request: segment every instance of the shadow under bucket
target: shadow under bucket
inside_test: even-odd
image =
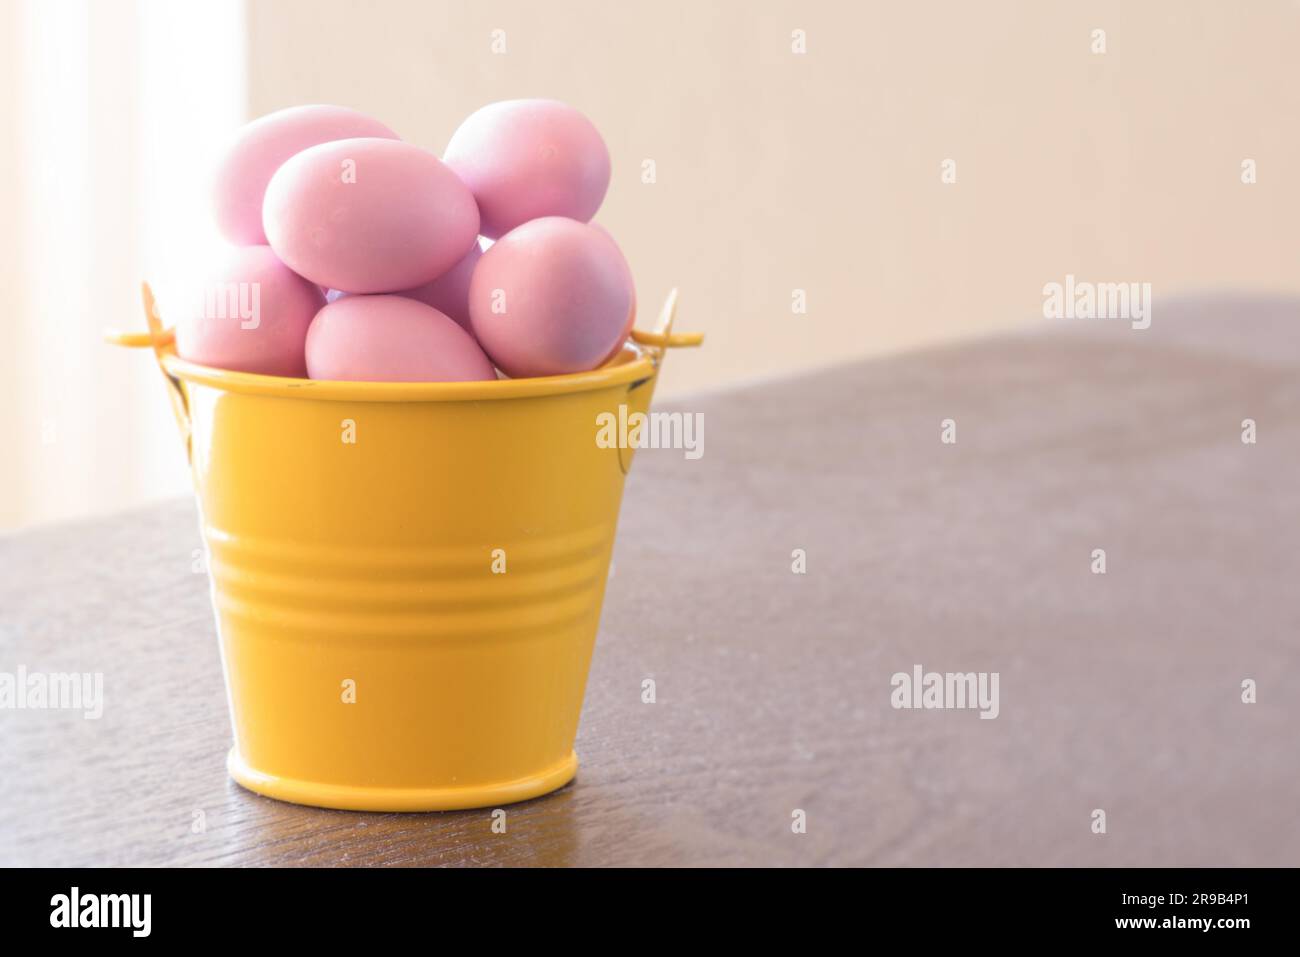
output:
[[[567,784],[578,768],[573,748],[604,592],[630,449],[603,448],[596,442],[598,414],[647,411],[666,348],[700,343],[700,335],[673,335],[674,290],[653,333],[636,332],[618,357],[594,372],[545,378],[461,383],[353,383],[280,378],[211,369],[181,360],[144,286],[148,334],[111,334],[117,344],[154,348],[192,464],[235,741],[227,766],[240,785],[273,798],[323,807],[383,811],[445,810],[498,805],[533,798]]]

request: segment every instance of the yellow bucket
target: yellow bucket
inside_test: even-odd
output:
[[[647,411],[665,349],[701,342],[700,335],[672,334],[675,290],[652,333],[637,331],[619,356],[594,372],[555,377],[463,383],[360,383],[300,380],[218,370],[180,360],[145,285],[147,334],[109,334],[115,344],[154,348],[189,453],[199,506],[234,736],[227,769],[237,782],[255,792],[295,803],[356,810],[419,811],[495,806],[540,796],[570,782],[578,765],[573,749],[631,449],[601,448],[596,441],[598,414]]]

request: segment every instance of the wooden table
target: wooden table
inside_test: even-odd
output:
[[[1297,303],[1256,299],[1157,302],[1151,330],[1120,323],[1042,321],[1026,333],[854,365],[681,404],[706,416],[705,456],[694,462],[673,451],[641,452],[626,491],[619,540],[578,741],[582,767],[575,785],[509,811],[507,834],[493,834],[489,811],[412,815],[344,813],[289,806],[242,791],[224,773],[230,734],[205,576],[194,571],[197,519],[189,502],[0,538],[0,670],[103,671],[106,711],[98,722],[60,711],[0,711],[0,864],[1010,865],[1300,865],[1300,335]],[[920,664],[926,671],[999,673],[1000,716],[988,721],[969,710],[894,710],[890,677]],[[1257,420],[1258,443],[1242,444],[1242,419]],[[941,420],[955,419],[957,443],[941,443]],[[1242,703],[1241,682],[1257,681],[1258,703]],[[806,549],[807,573],[792,573],[792,550]],[[1107,574],[1092,573],[1095,548],[1106,549]],[[1107,833],[1093,834],[1094,808],[1107,812]],[[643,679],[656,681],[657,702],[642,703]],[[794,810],[806,812],[807,833],[792,833]]]

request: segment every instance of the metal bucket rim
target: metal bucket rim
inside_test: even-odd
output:
[[[628,341],[618,357],[600,368],[587,372],[544,377],[461,382],[365,382],[301,379],[219,369],[187,361],[169,349],[158,357],[167,374],[181,380],[235,393],[324,401],[373,402],[452,402],[515,399],[573,394],[647,380],[655,375],[656,367],[651,353]]]

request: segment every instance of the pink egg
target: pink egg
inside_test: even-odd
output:
[[[499,239],[482,257],[472,276],[469,301],[473,330],[480,344],[498,366],[511,377],[558,375],[594,369],[615,352],[624,339],[633,317],[634,290],[631,272],[616,243],[603,231],[563,217],[547,217],[526,223]]]
[[[548,216],[563,216],[586,223],[598,210],[610,182],[610,155],[597,129],[581,112],[561,102],[541,98],[497,102],[481,108],[465,120],[451,138],[444,155],[444,161],[462,177],[479,204],[482,234],[495,239],[527,221]]]
[[[429,283],[393,294],[415,299],[433,307],[456,321],[461,327],[472,333],[469,316],[468,301],[469,286],[473,271],[483,251],[477,242],[457,264],[441,276]],[[332,302],[348,294],[331,289],[327,294],[327,301]]]
[[[390,139],[360,138],[325,143],[302,151],[283,164],[267,186],[262,219],[271,246],[290,268],[322,286],[354,293],[385,293],[408,289],[432,281],[454,266],[478,240],[479,216],[474,199],[460,179],[435,156],[413,145]]]
[[[175,319],[177,352],[182,358],[214,368],[290,377],[305,377],[304,344],[309,324],[325,301],[318,288],[283,265],[268,246],[234,247],[198,281],[184,286],[184,296],[166,304],[169,315]]]
[[[631,308],[623,329],[617,340],[609,352],[597,363],[597,367],[602,366],[621,352],[635,324],[637,313],[637,303],[634,291],[633,294]]]
[[[475,268],[484,253],[477,241],[461,260],[448,271],[431,282],[398,294],[415,299],[433,307],[456,321],[462,328],[471,331],[468,303],[470,281]]]
[[[216,222],[223,236],[232,243],[243,245],[265,244],[267,240],[262,223],[263,198],[267,184],[280,166],[298,152],[321,143],[345,138],[370,137],[397,139],[397,135],[383,124],[365,115],[343,107],[323,105],[309,105],[289,108],[266,115],[244,126],[216,167],[213,189]]]
[[[491,380],[497,378],[491,362],[467,332],[441,312],[416,300],[394,295],[346,295],[320,309],[307,333],[305,353],[308,372],[312,379],[355,381],[436,382]]]
[[[631,333],[636,321],[637,305],[634,288],[631,308],[622,334],[610,352],[598,365],[603,365],[618,354],[622,349],[627,338]],[[601,224],[593,222],[589,225],[614,241],[612,234]]]

